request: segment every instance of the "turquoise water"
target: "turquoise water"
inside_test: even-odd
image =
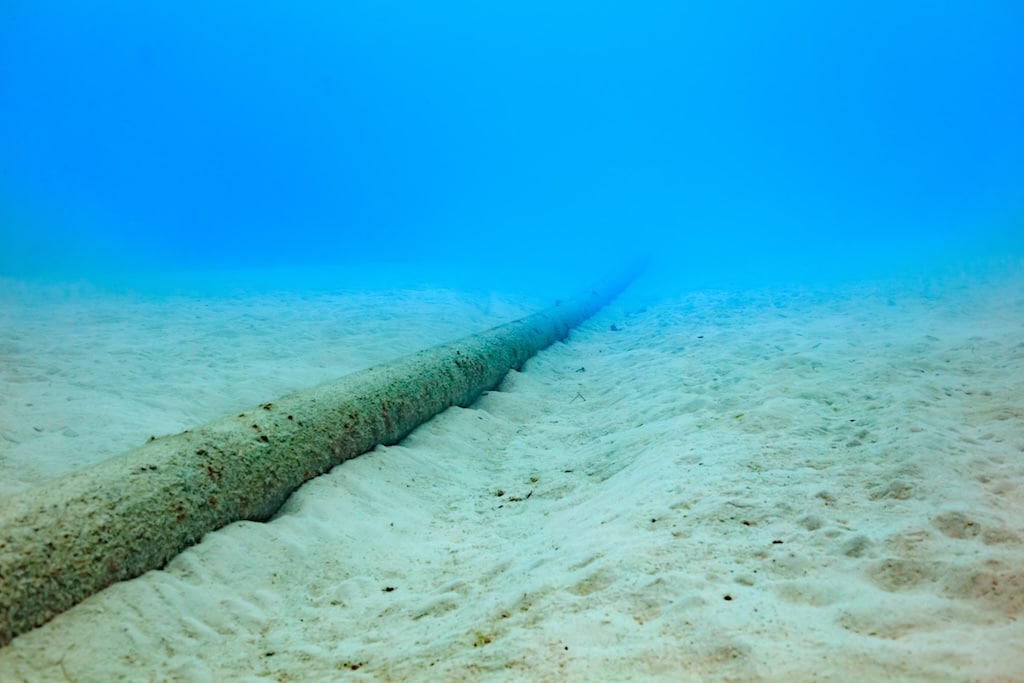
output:
[[[520,281],[587,281],[624,257],[649,256],[690,285],[797,283],[889,275],[966,259],[997,259],[1023,253],[1024,121],[1022,6],[1014,3],[864,3],[838,8],[803,2],[622,4],[560,3],[312,3],[300,7],[191,2],[74,4],[46,1],[4,3],[0,22],[0,275],[26,278],[119,280],[160,284],[176,273],[283,267],[301,279],[315,267],[359,271],[384,263],[436,278],[472,264],[467,283],[497,272]]]

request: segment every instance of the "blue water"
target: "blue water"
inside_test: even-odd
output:
[[[963,260],[1012,258],[1024,253],[1024,39],[1024,5],[1015,2],[925,3],[705,2],[595,3],[589,2],[297,3],[6,0],[0,13],[0,275],[23,278],[160,279],[164,273],[256,268],[371,270],[380,265],[430,273],[454,273],[471,263],[475,278],[498,272],[521,278],[589,279],[620,261],[644,255],[691,286],[883,276]]]

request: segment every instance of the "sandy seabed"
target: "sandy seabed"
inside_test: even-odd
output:
[[[1024,279],[885,283],[816,291],[691,292],[675,295],[644,281],[468,408],[451,408],[402,441],[343,464],[299,489],[269,523],[239,522],[212,533],[160,570],[111,587],[0,650],[0,681],[664,680],[671,681],[1023,681],[1024,672]],[[345,373],[521,316],[547,303],[448,291],[139,298],[33,287],[6,281],[0,294],[0,498],[128,449],[155,435],[172,433]]]

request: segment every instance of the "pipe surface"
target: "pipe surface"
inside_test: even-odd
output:
[[[634,278],[630,274],[590,294],[505,325],[376,366],[175,435],[158,438],[114,458],[12,496],[0,511],[0,647],[117,581],[129,579],[158,568],[206,534],[237,520],[267,521],[299,485],[376,446],[396,444],[418,426],[451,406],[466,406],[541,349],[562,338],[620,292]]]

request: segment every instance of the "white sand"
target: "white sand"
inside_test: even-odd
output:
[[[289,293],[143,297],[138,295],[109,295],[88,286],[39,288],[0,278],[0,428],[0,501],[8,494],[128,450],[152,436],[176,433],[288,393],[531,313],[539,304],[498,294],[481,295],[442,290],[375,291],[354,293]]]
[[[468,409],[451,409],[402,442],[353,460],[302,487],[270,523],[238,523],[214,533],[158,571],[112,587],[0,650],[0,680],[318,681],[350,680],[815,680],[1024,681],[1024,283],[1019,280],[970,286],[860,288],[820,295],[804,292],[654,296],[639,286]],[[169,432],[370,362],[493,324],[516,307],[506,300],[489,316],[481,302],[420,292],[394,300],[292,301],[112,305],[55,304],[46,322],[23,310],[5,311],[2,421],[5,487],[23,487],[55,468],[57,455],[27,471],[36,452],[88,459],[132,445],[151,433]],[[57,323],[66,319],[88,331],[71,344]],[[398,318],[389,326],[375,312],[386,309]],[[358,324],[348,311],[373,317]]]

